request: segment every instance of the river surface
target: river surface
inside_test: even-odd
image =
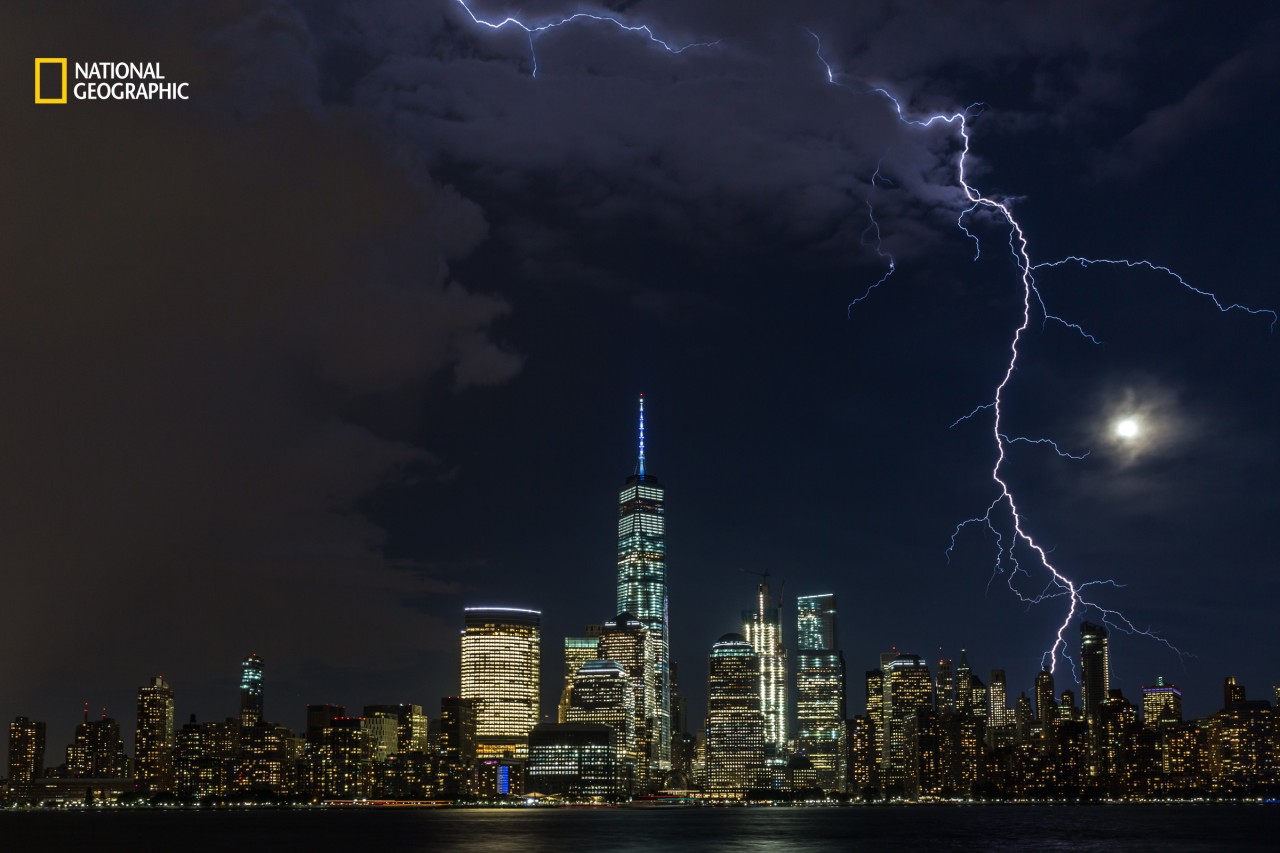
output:
[[[1280,851],[1280,805],[1097,805],[1065,806],[919,806],[818,808],[695,808],[671,810],[595,809],[410,809],[91,810],[59,812],[0,812],[0,851],[205,851],[229,853],[246,850],[301,851],[384,851],[388,853],[480,853],[625,853],[666,850],[805,853],[817,851],[1166,851]]]

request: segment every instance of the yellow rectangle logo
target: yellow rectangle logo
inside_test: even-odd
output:
[[[35,104],[66,104],[68,100],[68,59],[64,58],[35,58]],[[42,91],[42,65],[61,65],[61,84],[56,96],[47,91]]]

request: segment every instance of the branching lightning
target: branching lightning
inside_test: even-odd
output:
[[[823,55],[822,40],[816,32],[808,30],[827,82],[861,96],[881,97],[892,106],[900,123],[923,129],[945,124],[954,130],[961,146],[956,161],[957,184],[968,203],[956,218],[957,227],[975,244],[975,261],[981,257],[981,241],[965,222],[975,214],[984,210],[1009,227],[1008,245],[1017,270],[1022,293],[1022,316],[1008,343],[1008,361],[990,399],[950,424],[953,428],[990,409],[992,414],[991,433],[996,452],[991,474],[996,494],[983,513],[956,524],[946,551],[948,560],[962,531],[973,524],[984,527],[995,537],[996,555],[988,588],[997,575],[1005,575],[1008,588],[1029,607],[1051,600],[1067,599],[1066,613],[1055,631],[1053,644],[1042,655],[1042,665],[1054,672],[1060,657],[1075,667],[1065,634],[1077,615],[1092,609],[1105,624],[1120,631],[1149,637],[1182,656],[1182,652],[1150,627],[1139,627],[1122,613],[1099,604],[1087,591],[1095,587],[1122,588],[1123,584],[1110,579],[1075,582],[1050,560],[1050,550],[1033,538],[1004,471],[1009,449],[1016,444],[1046,446],[1062,458],[1079,462],[1089,455],[1066,452],[1052,439],[1012,435],[1005,430],[1004,400],[1018,363],[1021,346],[1033,320],[1033,305],[1038,308],[1042,326],[1053,321],[1098,346],[1099,340],[1079,325],[1051,313],[1036,283],[1034,272],[1072,264],[1087,267],[1100,264],[1144,268],[1172,277],[1181,287],[1210,300],[1223,313],[1234,311],[1270,316],[1273,330],[1277,322],[1276,310],[1256,309],[1236,303],[1226,304],[1211,292],[1197,288],[1170,269],[1147,260],[1093,259],[1071,256],[1056,261],[1033,263],[1027,238],[1009,203],[983,194],[970,183],[967,173],[971,144],[970,121],[983,106],[980,102],[954,112],[915,116],[888,89],[881,87],[855,88],[840,81],[838,71]],[[532,53],[535,35],[578,21],[606,22],[627,33],[639,33],[671,54],[679,54],[691,48],[715,46],[719,41],[697,42],[678,47],[657,37],[647,25],[632,25],[617,17],[580,12],[545,24],[529,25],[511,16],[495,22],[477,17],[466,0],[456,0],[474,23],[496,30],[512,25],[528,35]],[[850,313],[896,272],[896,259],[883,245],[883,233],[868,195],[868,224],[861,237],[886,264],[886,272],[848,306]],[[1032,562],[1047,578],[1038,593],[1028,595],[1015,584],[1017,576],[1032,577],[1022,561]],[[874,190],[884,180],[879,164],[869,183]],[[537,53],[532,56],[534,77],[537,73]]]
[[[510,16],[498,21],[485,20],[476,15],[466,0],[455,0],[463,9],[474,23],[495,30],[500,30],[509,26],[523,31],[528,38],[532,65],[531,77],[536,78],[538,69],[537,57],[534,40],[537,35],[572,23],[590,21],[607,23],[625,32],[642,34],[650,41],[672,54],[680,54],[692,48],[711,47],[717,45],[719,41],[701,42],[694,42],[682,45],[675,45],[658,37],[648,25],[630,25],[618,17],[581,12],[574,13],[562,18],[539,25],[530,25]]]

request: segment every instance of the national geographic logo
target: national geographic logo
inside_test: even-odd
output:
[[[35,58],[35,104],[66,104],[70,101],[117,100],[189,100],[188,83],[167,81],[157,62],[71,62],[66,58]],[[69,83],[69,67],[74,73]]]

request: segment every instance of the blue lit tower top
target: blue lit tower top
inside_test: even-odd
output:
[[[637,476],[642,480],[645,478],[645,440],[644,417],[644,397],[642,392],[639,397],[639,431]]]
[[[670,761],[669,647],[666,622],[667,594],[665,580],[665,547],[664,490],[656,477],[646,472],[645,463],[643,394],[640,398],[639,451],[635,474],[629,477],[619,494],[616,613],[629,612],[643,624],[653,641],[654,669],[658,690],[656,754],[658,767],[666,770]]]

